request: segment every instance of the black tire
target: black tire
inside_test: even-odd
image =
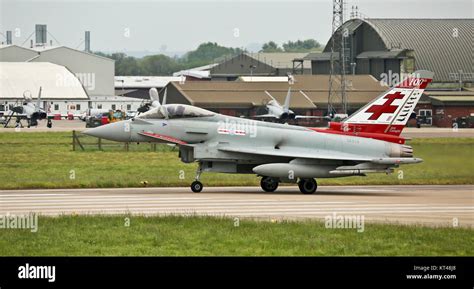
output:
[[[277,179],[276,178],[268,177],[262,177],[260,184],[261,184],[262,189],[266,192],[274,192],[278,187],[279,183]]]
[[[198,193],[202,191],[203,187],[202,183],[198,181],[194,181],[191,185],[191,189],[194,193]]]
[[[299,188],[302,194],[313,194],[317,189],[317,184],[316,180],[312,179],[301,179],[298,183]]]

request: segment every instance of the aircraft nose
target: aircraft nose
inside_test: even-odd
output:
[[[131,140],[130,124],[129,121],[120,121],[118,122],[112,123],[94,128],[87,129],[83,133],[87,135],[105,139],[114,141],[123,142],[127,142]]]

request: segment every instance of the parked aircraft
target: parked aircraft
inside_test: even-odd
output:
[[[40,87],[36,103],[33,102],[32,97],[30,91],[25,91],[23,95],[24,99],[21,105],[13,107],[11,114],[7,118],[6,123],[5,121],[4,127],[7,127],[8,124],[13,117],[16,117],[16,125],[21,127],[21,119],[26,119],[28,128],[32,126],[37,126],[39,120],[46,119],[47,115],[46,111],[41,107],[41,97],[42,87]],[[51,123],[48,121],[48,127],[51,127]]]
[[[289,182],[298,183],[301,192],[307,194],[315,193],[317,186],[316,178],[328,178],[352,176],[363,176],[369,173],[390,173],[401,164],[413,164],[423,162],[420,158],[413,157],[413,148],[405,144],[405,139],[400,135],[424,90],[433,78],[433,73],[428,71],[416,71],[416,72],[369,103],[340,123],[330,122],[329,128],[310,128],[284,124],[264,122],[222,115],[197,107],[181,104],[158,105],[149,111],[133,119],[87,130],[84,134],[121,142],[154,142],[173,143],[179,146],[179,156],[184,163],[198,162],[195,180],[191,185],[192,192],[200,192],[204,185],[199,181],[201,172],[244,173],[261,175],[261,188],[268,192],[275,191],[280,183]]]
[[[150,100],[150,101],[144,104],[138,108],[137,112],[140,114],[150,110],[150,109],[161,105],[159,100],[159,96],[158,92],[156,88],[150,88],[149,92]],[[161,104],[165,105],[166,103],[167,93],[167,89],[166,87],[164,92],[163,99],[163,103]]]
[[[254,116],[254,118],[261,119],[266,119],[268,118],[277,120],[283,122],[285,122],[290,119],[305,119],[324,118],[319,116],[311,116],[297,115],[290,109],[291,93],[291,86],[287,93],[284,104],[282,105],[267,91],[264,92],[273,99],[264,106],[267,112],[266,114],[258,115]]]

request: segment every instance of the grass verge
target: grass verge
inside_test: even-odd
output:
[[[474,252],[472,230],[464,228],[433,228],[414,226],[366,224],[364,232],[360,233],[353,229],[326,229],[323,222],[313,221],[292,222],[286,221],[273,223],[264,221],[240,220],[238,227],[234,219],[210,217],[189,217],[169,216],[165,217],[125,216],[73,216],[45,217],[39,216],[39,232],[33,233],[24,230],[2,229],[0,236],[0,256],[104,256],[108,255],[143,256],[203,256],[243,256],[247,255],[268,256],[304,256],[410,256],[472,256]],[[125,218],[130,218],[128,228]]]

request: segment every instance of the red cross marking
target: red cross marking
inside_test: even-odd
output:
[[[369,120],[377,120],[384,113],[394,113],[398,107],[397,105],[391,105],[395,99],[403,99],[404,95],[399,92],[394,92],[396,93],[384,95],[384,99],[387,99],[383,105],[373,105],[366,110],[366,113],[372,113],[372,114],[369,118]]]

